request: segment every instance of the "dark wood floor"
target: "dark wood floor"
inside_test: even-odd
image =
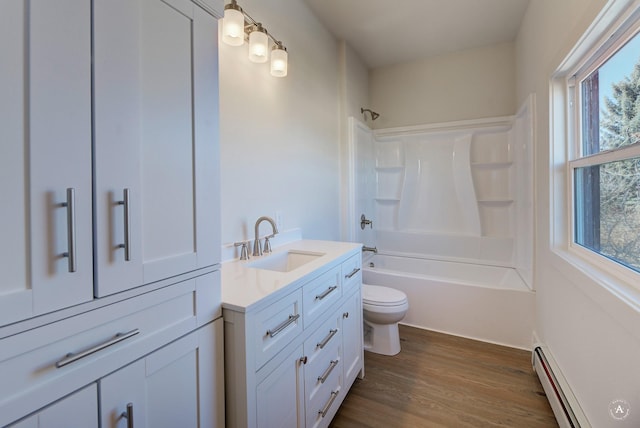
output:
[[[365,352],[365,378],[356,380],[330,426],[336,428],[365,427],[397,428],[436,427],[458,428],[467,427],[511,427],[515,428],[558,427],[537,377],[531,367],[529,352],[400,325],[402,351],[398,355],[391,357]]]

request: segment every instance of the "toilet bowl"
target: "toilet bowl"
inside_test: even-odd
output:
[[[398,328],[398,322],[404,318],[408,309],[408,302],[406,294],[398,290],[392,288],[366,284],[362,284],[364,332],[364,348],[368,351],[385,355],[395,355],[401,351]]]

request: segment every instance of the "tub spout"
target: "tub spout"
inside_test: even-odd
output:
[[[366,251],[373,252],[375,255],[378,252],[377,247],[371,247],[363,246],[362,248],[362,252],[368,252]]]

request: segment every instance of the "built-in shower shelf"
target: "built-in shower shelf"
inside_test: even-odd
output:
[[[396,203],[400,201],[400,198],[394,197],[388,197],[390,198],[384,197],[377,197],[374,199],[378,202],[387,203]]]
[[[510,167],[513,163],[509,161],[505,162],[475,162],[471,163],[472,168],[485,169],[495,169],[506,168]]]
[[[491,198],[489,199],[481,199],[477,200],[478,203],[482,205],[491,206],[506,206],[511,204],[515,201],[512,199],[495,198]]]
[[[378,171],[389,171],[391,172],[396,171],[400,172],[400,171],[404,170],[405,167],[402,165],[385,165],[381,166],[377,166],[374,168]]]

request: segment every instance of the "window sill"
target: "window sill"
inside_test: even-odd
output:
[[[552,257],[552,265],[574,284],[576,288],[593,301],[613,318],[617,320],[635,336],[639,335],[636,327],[640,310],[640,290],[637,283],[631,283],[612,274],[572,252],[558,248],[553,248],[552,252],[556,257]]]

